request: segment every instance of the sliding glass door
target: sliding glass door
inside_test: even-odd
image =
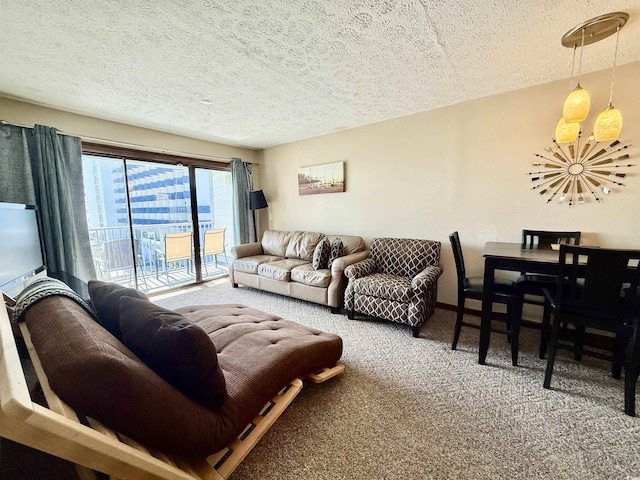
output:
[[[144,292],[154,292],[221,276],[228,273],[227,250],[233,238],[231,172],[123,158],[112,158],[84,154],[83,162],[87,211],[92,250],[98,278],[135,287]],[[194,225],[198,225],[196,238],[194,234]],[[196,199],[194,212],[192,197]]]

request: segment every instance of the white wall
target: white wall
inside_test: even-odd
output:
[[[441,262],[445,270],[439,284],[438,301],[456,304],[455,267],[448,238],[451,232],[458,229],[462,242],[469,275],[482,274],[481,252],[485,241],[520,241],[522,228],[583,231],[583,243],[615,247],[640,248],[640,166],[622,181],[627,187],[615,187],[602,204],[589,203],[570,208],[567,204],[546,203],[546,198],[531,190],[532,183],[526,173],[531,171],[535,153],[544,154],[543,148],[549,145],[566,96],[575,85],[565,80],[456,105],[267,149],[261,153],[261,184],[269,204],[268,213],[260,212],[261,225],[288,230],[313,230],[331,234],[356,234],[369,239],[382,236],[422,238],[442,241]],[[640,96],[636,92],[640,78],[640,61],[617,68],[614,101],[623,114],[624,124],[621,141],[640,143]],[[297,173],[299,167],[345,160],[346,193],[298,196]],[[610,70],[582,76],[582,85],[591,92],[592,109],[582,128],[590,134],[596,116],[608,103]],[[632,163],[639,164],[638,147],[629,148],[634,157]]]

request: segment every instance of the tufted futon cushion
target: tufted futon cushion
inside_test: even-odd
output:
[[[342,340],[338,336],[318,331],[242,305],[213,305],[181,308],[177,310],[205,330],[216,346],[219,364],[225,377],[227,396],[218,408],[210,410],[183,395],[159,376],[71,299],[52,295],[31,306],[25,313],[25,320],[52,389],[79,413],[93,417],[108,426],[146,445],[167,453],[174,453],[196,458],[216,452],[231,442],[260,410],[264,404],[293,379],[326,366],[333,366],[342,354]]]

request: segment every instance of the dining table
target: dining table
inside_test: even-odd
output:
[[[483,248],[484,266],[484,276],[481,317],[478,364],[485,365],[491,336],[491,321],[492,317],[495,271],[508,271],[557,275],[559,264],[559,251],[546,246],[542,247],[536,246],[529,248],[520,243],[498,242],[487,242]]]

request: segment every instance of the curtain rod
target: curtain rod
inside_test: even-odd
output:
[[[82,141],[92,142],[115,146],[125,147],[134,149],[180,156],[206,160],[213,160],[231,163],[231,158],[213,156],[201,154],[181,152],[135,144],[111,140],[84,136],[58,131],[57,133],[61,135],[72,136],[78,136]],[[19,124],[12,122],[8,122],[4,120],[0,120],[0,125],[9,125],[24,128],[33,128],[33,126]]]

